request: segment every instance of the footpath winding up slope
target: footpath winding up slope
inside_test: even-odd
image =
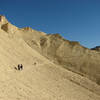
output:
[[[64,68],[58,66],[51,62],[47,59],[41,55],[35,50],[30,47],[20,36],[21,33],[18,34],[18,32],[19,30],[15,33],[16,35],[14,36],[12,35],[8,36],[14,32],[8,34],[8,33],[1,29],[0,30],[0,100],[100,100],[100,87],[91,81],[79,75],[64,69]],[[15,67],[17,67],[18,64],[23,64],[24,67],[23,70],[16,70]],[[87,84],[87,88],[86,86]],[[92,89],[93,87],[93,91]]]

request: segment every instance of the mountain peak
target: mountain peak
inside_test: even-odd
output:
[[[6,18],[5,16],[1,15],[0,16],[0,29],[4,30],[5,32],[10,33],[10,34],[15,32],[15,30],[16,32],[18,28],[10,23]]]
[[[8,22],[8,21],[5,16],[1,15],[0,16],[0,26],[4,24],[7,24]]]

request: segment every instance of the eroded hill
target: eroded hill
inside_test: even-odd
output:
[[[91,50],[82,47],[79,43],[75,42],[71,42],[62,38],[62,37],[57,34],[55,35],[46,35],[45,33],[36,31],[29,28],[20,29],[13,25],[8,22],[4,16],[0,16],[0,27],[1,25],[0,34],[0,99],[3,100],[100,100],[100,86],[96,84],[84,76],[88,75],[90,78],[90,76],[95,77],[87,73],[83,73],[86,75],[82,76],[74,73],[73,72],[61,67],[62,64],[62,66],[74,71],[75,72],[79,72],[81,73],[78,66],[74,68],[72,65],[72,69],[68,68],[69,67],[67,60],[74,64],[76,60],[74,62],[73,58],[67,58],[64,56],[71,57],[77,56],[77,59],[81,53],[78,53],[79,51],[78,52],[79,46],[82,53],[85,50],[87,50],[87,54]],[[15,68],[19,63],[23,64],[24,69],[20,71],[16,70]],[[93,74],[94,75],[98,74],[99,75],[98,73],[94,71]],[[93,51],[93,54],[97,53]],[[99,59],[99,55],[97,52],[98,57]],[[93,69],[96,67],[94,65]],[[94,70],[89,70],[92,72]],[[96,55],[95,59],[97,59]],[[86,68],[89,66],[85,66]],[[58,60],[61,59],[61,61]],[[92,56],[92,51],[91,54]],[[99,73],[99,68],[98,71]],[[93,56],[94,59],[94,55]]]
[[[82,75],[85,76],[99,84],[100,84],[100,52],[94,51],[96,50],[91,50],[80,45],[78,42],[65,40],[66,39],[62,38],[59,34],[50,34],[48,35],[47,35],[43,37],[41,37],[40,42],[41,48],[43,55],[44,55],[54,62],[58,64],[59,64],[65,68],[66,68]]]
[[[20,29],[13,25],[9,23],[5,17],[3,16],[1,16],[1,29],[8,33],[10,38],[11,37],[23,38],[23,40],[31,47],[36,50],[41,54],[48,58],[50,60],[57,64],[59,64],[63,67],[79,74],[89,78],[90,79],[94,81],[98,84],[100,84],[100,52],[98,52],[95,50],[91,50],[80,45],[78,42],[74,41],[70,41],[65,39],[61,36],[58,34],[48,34],[34,30],[29,27],[28,27],[21,29]]]

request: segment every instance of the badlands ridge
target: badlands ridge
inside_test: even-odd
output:
[[[5,17],[1,15],[0,18],[0,100],[100,100],[100,51],[97,49],[91,49],[91,50],[80,45],[78,42],[74,41],[70,41],[65,39],[61,36],[58,34],[48,34],[34,30],[29,27],[23,28],[22,29],[15,26],[10,23]],[[23,64],[23,70],[19,71],[14,68],[19,64]]]

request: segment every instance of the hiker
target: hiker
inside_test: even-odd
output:
[[[21,71],[23,69],[23,65],[21,63],[20,67]]]
[[[15,70],[18,70],[17,67],[14,67]]]
[[[18,64],[18,70],[20,70],[20,64]]]

